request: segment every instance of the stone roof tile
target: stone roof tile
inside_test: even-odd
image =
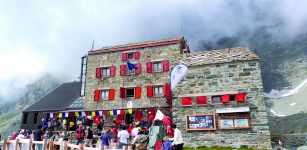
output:
[[[259,58],[257,55],[248,48],[244,47],[237,47],[233,48],[229,48],[216,50],[205,51],[201,52],[197,52],[189,53],[187,57],[178,59],[177,62],[181,62],[184,63],[189,66],[203,65],[210,64],[226,63],[231,62],[237,61],[252,60],[258,60]]]

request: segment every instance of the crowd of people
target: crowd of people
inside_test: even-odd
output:
[[[41,125],[38,125],[36,129],[31,131],[27,130],[21,130],[9,136],[9,140],[15,140],[16,138],[25,139],[32,139],[35,141],[41,141],[44,139],[51,139],[55,141],[69,141],[69,143],[75,143],[77,146],[81,143],[88,147],[110,147],[112,142],[112,146],[115,146],[120,149],[124,146],[130,145],[135,146],[136,143],[143,143],[143,148],[137,148],[140,149],[146,149],[146,144],[148,143],[149,129],[153,122],[132,122],[131,124],[127,125],[124,123],[117,120],[113,120],[113,125],[109,126],[104,126],[104,119],[94,120],[90,117],[80,117],[73,121],[68,119],[50,118],[47,120],[43,119]],[[182,149],[182,140],[181,133],[177,128],[176,130],[176,125],[173,125],[173,129],[167,129],[167,135],[163,139],[163,143],[162,143],[164,150],[170,150],[171,146],[177,149]],[[42,145],[37,144],[37,148],[40,150],[42,149]]]

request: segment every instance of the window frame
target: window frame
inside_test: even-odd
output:
[[[153,97],[164,97],[163,94],[163,85],[153,85]],[[159,95],[156,95],[155,93],[155,89],[158,88],[158,91]],[[161,95],[160,92],[160,88],[161,90]]]
[[[126,91],[125,96],[127,98],[134,98],[135,96],[135,88],[134,87],[132,88],[128,87],[130,88],[125,88],[125,93]],[[129,95],[128,97],[128,91],[126,90],[133,90],[133,95]]]
[[[109,89],[101,89],[100,92],[100,100],[105,101],[109,100]],[[106,94],[106,97],[101,97],[104,96],[105,96]],[[102,93],[107,93],[105,94]]]
[[[101,70],[101,77],[110,77],[110,70],[111,72],[110,67],[102,67]],[[104,75],[104,70],[107,70],[107,75]]]
[[[153,61],[152,64],[152,73],[158,73],[163,72],[163,61]],[[160,70],[155,70],[155,64],[160,64],[161,65],[160,68],[161,66]]]
[[[127,59],[128,60],[134,60],[135,59],[135,55],[134,52],[128,52],[126,53],[127,57],[126,55]],[[129,58],[129,55],[131,57],[132,55],[132,58]]]

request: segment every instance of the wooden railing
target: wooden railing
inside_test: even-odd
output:
[[[16,140],[9,140],[5,139],[2,141],[0,141],[2,149],[1,150],[37,150],[37,145],[40,144],[42,145],[42,150],[57,150],[58,145],[60,148],[61,146],[61,150],[67,150],[71,149],[71,150],[75,149],[82,150],[109,150],[106,148],[101,147],[97,148],[87,147],[83,144],[76,145],[74,144],[69,143],[66,141],[60,142],[51,140],[47,140],[45,139],[42,141],[32,141],[32,139],[23,139],[21,140],[17,138]],[[132,150],[132,147],[130,146],[122,148],[125,150]],[[10,149],[10,147],[14,147],[12,148]],[[114,148],[111,149],[114,150]]]

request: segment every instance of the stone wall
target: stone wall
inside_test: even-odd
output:
[[[165,102],[164,97],[158,98],[147,98],[147,92],[146,87],[149,85],[162,85],[169,82],[168,76],[170,71],[165,72],[155,73],[146,73],[146,63],[152,61],[156,61],[169,60],[169,66],[172,67],[174,60],[181,56],[180,51],[180,44],[179,44],[165,45],[166,46],[149,47],[140,49],[136,49],[125,51],[114,52],[89,55],[88,57],[86,75],[85,101],[85,110],[102,110],[123,109],[127,109],[127,102],[131,101],[133,104],[133,108],[163,107],[168,106]],[[125,64],[121,57],[123,52],[134,52],[136,51],[140,52],[140,60],[132,60],[129,62],[136,63],[141,63],[141,74],[137,74],[122,76],[120,76],[120,66]],[[120,93],[119,91],[120,87],[141,87],[141,99],[129,98],[124,99],[120,98]],[[97,89],[111,89],[111,88],[115,90],[115,96],[114,100],[106,101],[94,101],[94,90]],[[95,76],[96,71],[95,69],[99,67],[107,67],[110,66],[116,66],[116,75],[113,77],[109,77],[102,79],[97,79]]]
[[[260,68],[258,61],[242,61],[230,63],[195,66],[190,66],[187,74],[177,87],[173,93],[173,122],[177,124],[178,128],[181,130],[185,142],[185,146],[212,146],[216,145],[223,146],[240,147],[244,146],[271,149],[270,136],[266,108],[264,103],[263,94],[263,89]],[[215,114],[217,108],[234,108],[237,107],[249,107],[250,111],[250,122],[251,128],[247,129],[220,130],[218,126],[218,116],[216,113],[216,120],[217,128],[213,131],[186,131],[186,115],[199,114]],[[227,94],[227,91],[234,91],[246,93],[246,101],[242,103],[234,102],[218,104],[212,104],[210,93],[214,93],[218,92]],[[192,106],[182,106],[180,97],[192,94],[199,94],[206,95],[208,104],[203,106],[196,106],[194,100]]]

